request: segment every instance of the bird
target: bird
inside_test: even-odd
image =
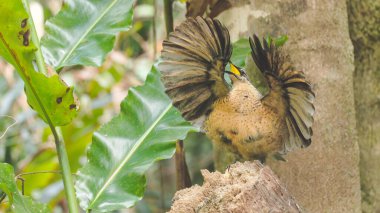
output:
[[[245,70],[235,65],[230,61],[233,50],[228,29],[217,19],[199,17],[188,18],[175,29],[163,43],[163,48],[161,52],[161,61],[158,66],[161,73],[161,79],[165,87],[165,91],[185,119],[200,126],[215,146],[225,147],[229,151],[237,155],[243,160],[258,160],[265,162],[268,156],[283,156],[294,149],[308,147],[311,143],[313,118],[315,110],[314,103],[315,96],[310,84],[306,79],[304,72],[294,68],[288,55],[270,39],[263,38],[261,42],[255,33],[249,39],[252,59],[268,84],[269,90],[268,94],[262,94],[251,82]],[[225,69],[229,63],[230,70]]]

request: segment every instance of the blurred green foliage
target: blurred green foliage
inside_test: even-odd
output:
[[[117,37],[114,49],[106,58],[104,63],[98,68],[78,66],[64,68],[60,74],[67,84],[75,86],[75,93],[78,97],[80,105],[80,110],[73,122],[58,129],[65,142],[72,171],[74,174],[86,161],[86,148],[91,141],[93,132],[103,124],[107,122],[120,111],[120,103],[131,86],[142,85],[151,67],[159,55],[162,41],[165,37],[165,30],[162,1],[146,0],[138,0],[134,8],[134,20],[132,28],[128,31],[120,33]],[[23,83],[9,65],[0,60],[0,115],[10,116],[17,121],[0,140],[0,162],[7,162],[14,166],[16,174],[43,171],[59,171],[59,166],[53,140],[50,130],[36,115],[27,104],[23,89]],[[175,192],[175,168],[173,160],[165,160],[149,169],[147,176],[147,188],[143,200],[138,203],[136,207],[125,212],[163,212],[170,208],[172,198]],[[67,211],[64,199],[63,186],[60,175],[56,173],[43,173],[24,176],[25,182],[25,194],[31,196],[36,200],[47,204],[56,212],[63,212]],[[203,180],[200,173],[201,169],[213,170],[212,155],[212,146],[208,138],[203,133],[191,133],[185,140],[186,156],[191,177],[194,184],[202,184]],[[245,60],[248,50],[249,43],[244,40],[233,45],[235,49],[241,48],[235,58],[241,66],[248,65],[247,70],[252,70],[249,60]],[[40,0],[35,2],[42,5],[45,20],[58,12],[62,3],[58,1]],[[178,1],[174,2],[175,21],[179,22],[184,19],[185,9],[185,3]],[[0,133],[11,124],[12,119],[0,119]],[[259,77],[255,79],[256,83],[262,85]]]
[[[32,200],[29,196],[25,196],[21,194],[17,187],[16,182],[20,177],[15,178],[14,170],[12,166],[8,164],[4,163],[0,163],[0,174],[1,172],[0,181],[0,189],[7,195],[8,201],[7,205],[12,205],[12,212],[17,213],[33,213],[37,212],[42,213],[48,213],[49,210],[46,204],[36,202]],[[0,200],[4,199],[4,195],[0,195]]]
[[[154,7],[154,0],[139,0],[135,6],[135,13],[134,22],[131,30],[119,34],[113,52],[108,55],[105,62],[99,68],[76,66],[63,69],[60,75],[69,85],[75,85],[75,92],[78,97],[81,109],[72,123],[60,128],[60,133],[65,141],[72,172],[75,173],[86,161],[85,152],[94,131],[113,117],[119,110],[119,104],[126,95],[129,87],[142,84],[151,66],[157,57],[160,46],[165,34],[162,14],[158,14],[153,23]],[[30,108],[26,102],[23,83],[11,66],[0,60],[0,115],[12,116],[10,118],[0,119],[0,136],[5,128],[9,126],[14,118],[18,122],[12,126],[0,140],[0,162],[7,162],[14,166],[16,174],[43,171],[59,171],[59,166],[53,140],[50,130],[36,115]],[[60,175],[55,173],[42,173],[25,176],[25,194],[41,202],[48,203],[50,208],[57,212],[66,211],[65,206],[63,188]],[[135,208],[135,212],[144,212],[148,209],[152,212],[162,212],[162,206],[155,203],[166,203],[166,210],[170,205],[171,199],[175,191],[174,172],[173,163],[169,160],[162,164],[166,175],[172,177],[160,182],[160,172],[157,172],[158,164],[148,172],[149,185],[144,200]],[[57,13],[61,5],[59,1],[40,0],[35,2],[42,6],[45,20]],[[157,11],[161,11],[162,5],[157,1]],[[161,198],[161,189],[164,189],[165,198]],[[153,34],[153,26],[156,26],[157,32]],[[148,195],[158,195],[153,197]]]

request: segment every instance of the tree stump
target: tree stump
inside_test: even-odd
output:
[[[205,212],[209,213],[232,212],[269,212],[273,213],[278,212],[303,212],[295,200],[289,193],[284,186],[282,186],[277,177],[268,166],[263,166],[259,161],[247,162],[242,163],[238,162],[232,165],[222,174],[218,171],[211,173],[207,170],[201,170],[204,177],[204,182],[203,186],[196,185],[192,187],[178,191],[173,198],[173,204],[170,213],[174,213]]]

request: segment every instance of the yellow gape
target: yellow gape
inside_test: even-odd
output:
[[[240,71],[234,64],[230,63],[230,69],[232,73],[238,76],[241,76],[241,72]]]

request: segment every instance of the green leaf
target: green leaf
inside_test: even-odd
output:
[[[245,62],[246,58],[251,52],[251,50],[248,39],[244,38],[243,38],[233,43],[233,50],[231,58],[232,63],[239,67],[245,67]]]
[[[273,40],[273,38],[268,34],[265,38],[266,45],[269,47],[270,47]]]
[[[184,139],[188,132],[196,129],[183,119],[180,113],[171,105],[171,101],[165,94],[163,85],[160,80],[160,75],[156,68],[153,68],[144,85],[130,89],[128,95],[121,104],[121,111],[119,115],[115,117],[98,131],[94,133],[92,143],[87,153],[88,161],[86,165],[79,171],[76,186],[77,196],[83,209],[104,212],[108,212],[118,209],[131,207],[143,196],[146,184],[144,173],[155,161],[172,157],[175,151],[175,141],[178,139]]]
[[[65,0],[61,11],[54,17],[47,21],[46,26],[46,33],[42,40],[42,49],[46,62],[57,69],[59,69],[65,66],[77,65],[100,66],[104,60],[107,53],[112,50],[115,39],[115,34],[121,31],[125,31],[129,29],[132,23],[133,12],[132,7],[135,1],[133,0],[89,0],[85,1],[79,0]]]
[[[249,44],[249,40],[245,38],[243,38],[233,43],[233,50],[231,58],[232,63],[239,67],[245,67],[246,65],[245,60],[246,62],[246,57],[250,55],[251,51],[250,45]],[[274,42],[275,46],[278,47],[283,46],[288,39],[287,35],[283,35],[277,38],[272,38],[270,35],[266,36],[265,40],[267,43],[269,47],[272,42]]]
[[[17,122],[13,117],[5,115],[0,115],[0,139],[2,139],[6,134],[9,129],[17,123]]]
[[[8,164],[4,163],[0,163],[0,189],[6,193],[10,203],[13,212],[20,213],[46,213],[50,212],[47,206],[43,204],[33,201],[30,197],[24,196],[18,190],[16,185],[14,171],[12,166]]]
[[[277,38],[276,38],[274,42],[275,42],[275,46],[278,47],[283,46],[286,42],[288,40],[288,36],[287,35],[283,35],[281,36]]]
[[[286,35],[282,35],[277,38],[273,38],[272,36],[268,35],[267,35],[265,39],[267,43],[268,46],[270,46],[273,41],[276,47],[280,47],[284,45],[288,39],[288,36]]]
[[[35,71],[33,63],[36,48],[30,39],[30,28],[28,22],[28,16],[20,0],[15,0],[0,5],[0,55],[11,64],[12,64],[22,78],[25,83],[25,89],[29,105],[47,122],[51,121],[54,126],[60,126],[68,124],[76,116],[77,110],[77,106],[74,99],[72,87],[68,87],[56,74],[50,77],[48,77],[41,73]]]

